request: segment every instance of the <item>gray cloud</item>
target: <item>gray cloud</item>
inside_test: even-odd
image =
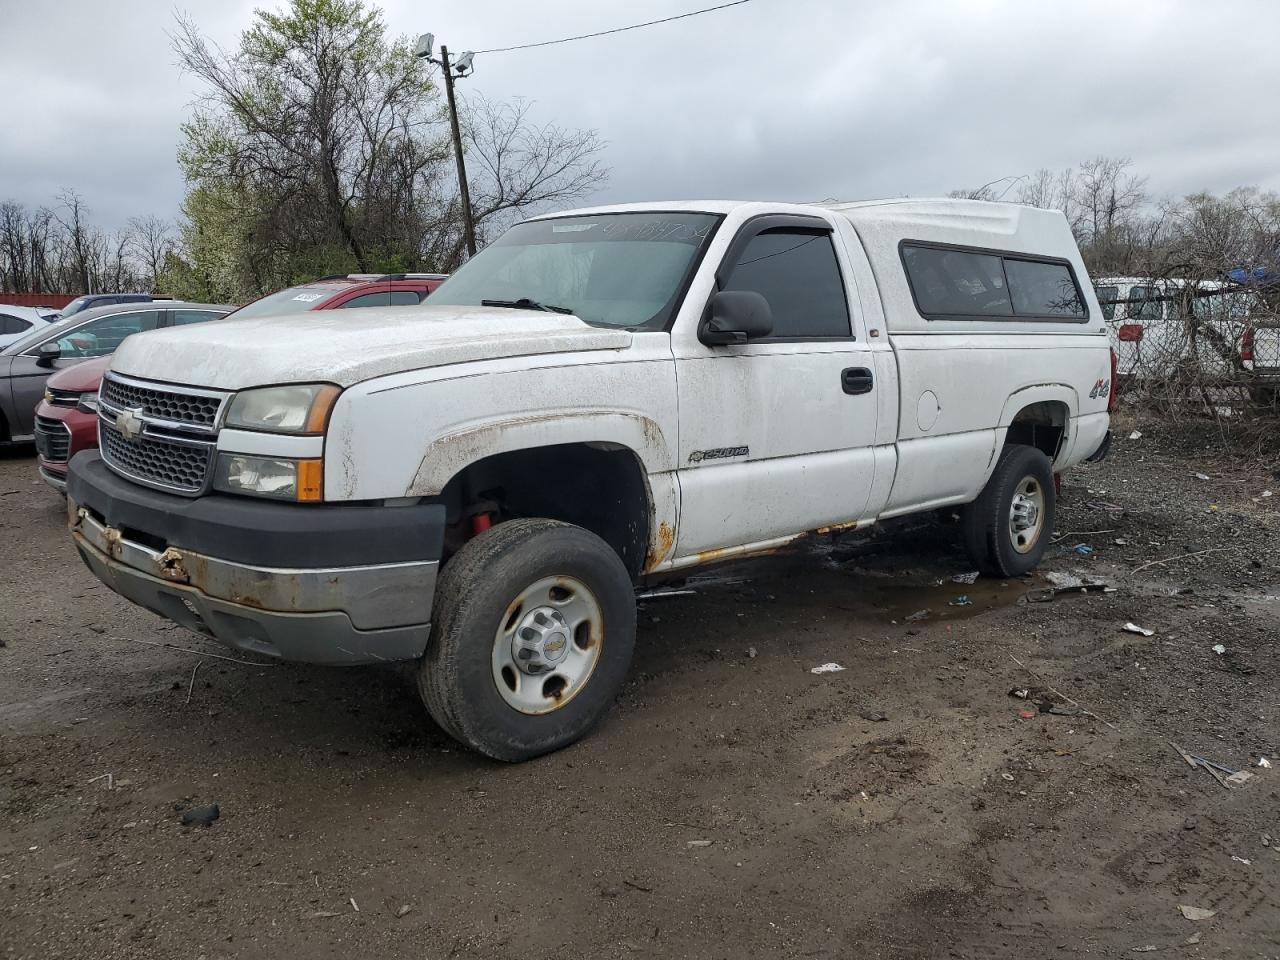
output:
[[[1083,2],[1068,4],[1014,0],[956,3],[807,0],[757,0],[739,7],[654,28],[572,44],[476,57],[476,74],[461,85],[496,98],[527,97],[539,120],[595,128],[608,142],[612,180],[592,201],[730,196],[805,199],[935,194],[1045,167],[1065,167],[1100,153],[1131,156],[1156,192],[1178,193],[1248,184],[1280,189],[1280,128],[1262,118],[1273,78],[1273,39],[1280,24],[1280,5],[1267,3]],[[9,42],[0,66],[0,88],[17,92],[0,146],[0,195],[40,204],[62,186],[78,187],[100,221],[114,225],[137,213],[175,214],[184,189],[175,159],[178,127],[197,88],[175,68],[165,33],[172,25],[172,7],[160,0],[111,7],[92,0],[59,0],[37,5],[1,0]],[[412,34],[429,29],[456,51],[530,42],[683,12],[701,5],[691,0],[648,0],[640,5],[565,0],[424,5],[418,0],[391,0],[383,7],[392,30]],[[217,41],[230,46],[250,16],[252,3],[187,0],[188,7]]]

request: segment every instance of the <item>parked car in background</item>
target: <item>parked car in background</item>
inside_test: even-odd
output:
[[[1220,281],[1125,277],[1112,277],[1095,280],[1094,287],[1117,358],[1118,374],[1123,381],[1166,378],[1188,365],[1211,379],[1229,377],[1245,344],[1248,317],[1257,305],[1255,293]]]
[[[260,316],[291,314],[314,310],[379,306],[405,306],[419,304],[448,277],[442,274],[410,273],[406,274],[354,274],[329,276],[269,294],[240,308],[235,313],[236,319]]]
[[[59,371],[46,382],[43,398],[36,409],[34,430],[39,476],[60,492],[65,490],[67,463],[79,450],[97,448],[97,398],[102,376],[110,364],[110,356],[103,356]]]
[[[128,336],[142,331],[201,322],[226,315],[234,308],[229,306],[159,301],[150,304],[123,304],[87,310],[40,328],[0,350],[0,442],[24,442],[34,439],[35,408],[43,397],[46,381],[57,371],[97,357],[109,355]]]
[[[111,305],[165,301],[171,301],[171,298],[161,297],[140,293],[112,293],[108,294],[87,294],[73,300],[57,312],[64,319],[87,310]]]
[[[47,326],[53,319],[39,308],[0,304],[0,347],[4,347],[24,337],[34,329]]]

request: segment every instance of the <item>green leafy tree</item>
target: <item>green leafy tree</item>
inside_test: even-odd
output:
[[[163,278],[168,290],[235,302],[324,273],[454,269],[463,257],[458,196],[441,98],[426,63],[414,57],[408,37],[389,38],[381,12],[357,0],[292,0],[283,11],[257,11],[234,52],[223,51],[204,37],[191,19],[179,18],[173,43],[183,66],[207,85],[183,128],[179,159],[189,185],[181,231],[183,256],[171,258]],[[534,127],[524,109],[480,102],[464,121],[468,158],[475,168],[471,190],[483,202],[476,211],[482,237],[524,209],[581,196],[605,179],[596,157],[602,146],[593,133]]]

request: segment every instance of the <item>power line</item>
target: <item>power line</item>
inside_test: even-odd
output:
[[[520,50],[559,44],[624,32],[683,19],[744,4],[751,0],[734,0],[718,5],[656,20],[580,35],[559,39],[513,46],[474,51],[478,54],[485,54]]]

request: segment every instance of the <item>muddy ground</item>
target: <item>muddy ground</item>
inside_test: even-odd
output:
[[[950,527],[932,520],[723,568],[688,594],[645,600],[633,678],[605,725],[584,743],[524,766],[497,765],[458,748],[430,723],[413,693],[394,672],[244,665],[154,644],[227,652],[129,605],[98,584],[81,565],[64,531],[62,500],[37,481],[29,451],[0,455],[0,954],[6,958],[239,958],[852,957],[1280,956],[1280,670],[1276,479],[1265,465],[1232,463],[1183,438],[1175,443],[1140,423],[1143,439],[1118,441],[1112,459],[1068,476],[1056,528],[1063,534],[1043,569],[1113,583],[1119,590],[1026,603],[1046,581],[953,583],[967,568]],[[1255,778],[1231,791],[1178,757],[1169,742]],[[222,816],[209,828],[180,826],[178,809],[215,802]],[[1054,687],[1036,703],[1009,696],[1023,687]],[[1217,912],[1207,920],[1185,920],[1182,905]],[[810,668],[830,661],[847,669],[816,676]],[[1151,637],[1121,632],[1128,621],[1155,631]]]

